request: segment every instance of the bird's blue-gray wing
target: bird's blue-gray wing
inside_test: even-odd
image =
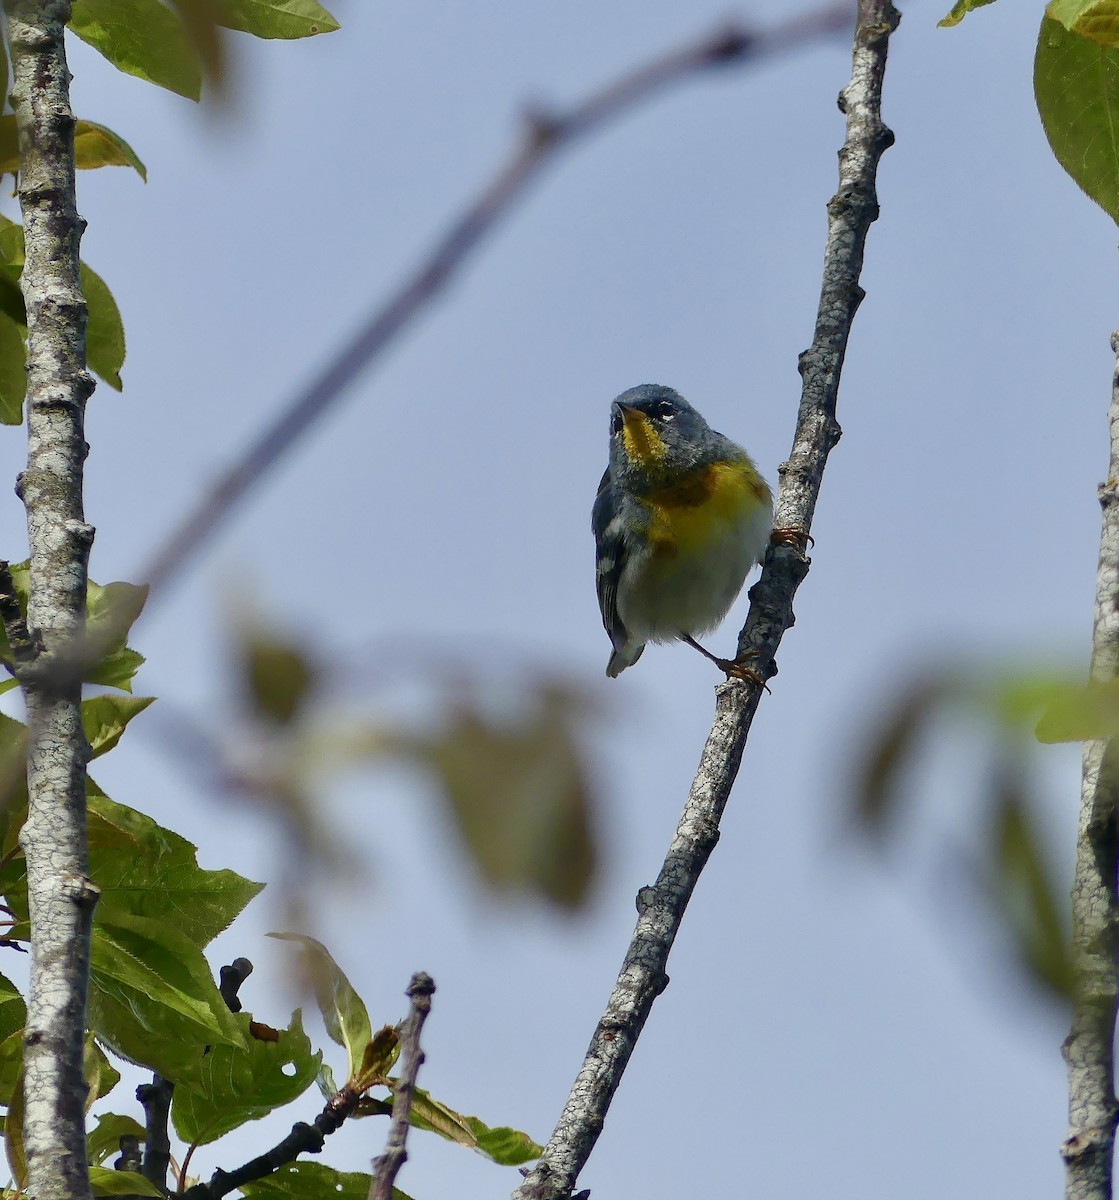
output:
[[[615,648],[619,648],[627,642],[628,634],[618,615],[616,602],[618,585],[625,563],[624,527],[620,510],[620,497],[611,484],[608,470],[602,477],[592,511],[592,527],[595,537],[597,557],[596,588],[604,626]]]

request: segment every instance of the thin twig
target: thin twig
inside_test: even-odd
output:
[[[329,1100],[322,1111],[312,1123],[296,1122],[289,1133],[268,1151],[232,1171],[216,1170],[207,1183],[197,1183],[181,1193],[186,1200],[219,1200],[244,1184],[267,1176],[306,1153],[316,1154],[322,1152],[326,1137],[335,1132],[356,1110],[361,1098],[352,1088],[344,1087]]]
[[[1087,741],[1083,750],[1081,802],[1072,897],[1074,967],[1077,987],[1070,1033],[1063,1046],[1068,1072],[1070,1130],[1060,1150],[1066,1166],[1066,1197],[1070,1200],[1111,1200],[1116,1116],[1113,1046],[1118,1002],[1116,964],[1119,953],[1119,903],[1115,894],[1119,838],[1119,748],[1115,741]],[[1098,491],[1102,512],[1090,677],[1093,682],[1110,683],[1119,675],[1119,330],[1112,337],[1112,350],[1117,356],[1109,414],[1110,454],[1108,478]]]
[[[277,418],[224,474],[157,550],[137,577],[150,583],[155,594],[162,594],[231,512],[389,344],[450,281],[466,259],[516,203],[562,147],[590,133],[669,86],[694,77],[714,66],[752,61],[784,52],[851,28],[851,0],[841,0],[764,30],[752,31],[726,26],[627,74],[564,113],[531,113],[523,134],[508,162],[448,229],[416,271],[366,322],[328,365],[286,404]]]
[[[64,40],[70,0],[4,0],[13,75],[12,97],[19,137],[19,193],[26,254],[20,281],[27,315],[28,459],[17,488],[27,511],[31,571],[26,625],[48,660],[84,636],[88,556],[94,533],[83,512],[84,410],[93,385],[85,360],[86,307],[79,274],[79,247],[84,225],[76,210],[73,118]],[[26,856],[32,956],[24,1048],[24,1140],[28,1169],[27,1194],[42,1200],[83,1200],[90,1195],[85,1143],[83,1058],[92,912],[98,893],[88,877],[85,795],[89,748],[82,728],[80,676],[50,681],[37,671],[21,675],[28,720],[27,778],[30,811],[19,837]]]
[[[391,1200],[394,1182],[407,1157],[406,1144],[413,1098],[419,1069],[425,1057],[420,1045],[422,1029],[431,1008],[431,997],[435,990],[434,980],[423,971],[413,975],[406,992],[411,1002],[410,1012],[401,1032],[401,1049],[402,1071],[393,1089],[392,1118],[383,1154],[373,1161],[374,1176],[369,1193],[369,1200]]]
[[[881,92],[889,36],[901,18],[888,0],[859,0],[851,79],[839,97],[847,119],[846,139],[840,154],[840,184],[828,207],[829,222],[820,302],[812,347],[801,358],[802,392],[792,452],[782,471],[775,519],[782,535],[775,539],[760,580],[751,592],[751,607],[739,644],[763,679],[776,673],[774,658],[783,633],[793,624],[792,599],[809,566],[804,553],[827,457],[840,435],[834,409],[850,326],[863,294],[858,284],[867,230],[878,214],[875,186],[877,163],[893,138],[880,119]],[[736,680],[718,686],[715,718],[683,814],[656,883],[639,891],[637,925],[614,989],[555,1130],[540,1159],[515,1194],[516,1200],[559,1200],[569,1195],[598,1137],[611,1102],[655,998],[667,984],[667,959],[698,877],[718,839],[718,825],[734,782],[762,687],[759,682]]]

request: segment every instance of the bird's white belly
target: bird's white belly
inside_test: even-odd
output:
[[[752,565],[763,557],[771,529],[771,513],[764,509],[745,522],[723,523],[699,553],[680,553],[673,556],[657,555],[650,550],[630,558],[619,581],[617,600],[618,613],[631,639],[652,642],[666,642],[679,639],[682,635],[699,636],[711,631],[722,621],[738,594]]]

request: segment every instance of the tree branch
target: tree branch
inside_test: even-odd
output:
[[[13,100],[19,133],[21,205],[26,252],[21,281],[28,327],[28,462],[17,487],[27,512],[30,552],[29,637],[41,640],[45,659],[83,636],[89,549],[94,535],[83,514],[84,408],[94,384],[85,367],[86,305],[80,288],[79,245],[84,224],[76,211],[73,138],[75,122],[69,100],[63,28],[70,14],[69,0],[4,0],[13,68]],[[25,1034],[25,1143],[28,1167],[27,1193],[41,1200],[79,1200],[90,1195],[85,1153],[83,1049],[91,921],[97,892],[87,876],[85,774],[88,751],[80,713],[81,686],[76,678],[54,679],[37,671],[22,678],[27,708],[29,816],[19,838],[26,855],[32,937],[31,978]]]
[[[392,1118],[384,1153],[373,1162],[374,1177],[369,1193],[369,1200],[392,1200],[393,1184],[407,1157],[406,1144],[413,1096],[419,1069],[425,1057],[420,1045],[422,1029],[431,1008],[431,997],[435,990],[434,980],[422,971],[413,975],[406,992],[412,1004],[401,1034],[402,1071],[393,1092]]]
[[[739,643],[740,652],[752,652],[761,679],[776,674],[775,654],[783,634],[793,623],[793,597],[809,566],[804,553],[827,457],[840,435],[835,409],[842,364],[853,318],[863,295],[858,283],[867,231],[878,214],[875,185],[878,160],[894,138],[879,117],[888,39],[901,17],[887,0],[859,0],[851,79],[839,97],[840,108],[847,116],[846,138],[840,154],[840,186],[828,206],[829,222],[820,302],[812,347],[801,356],[802,393],[790,460],[782,466],[775,519],[779,530],[759,581],[751,591],[751,606]],[[737,679],[718,686],[715,719],[676,832],[655,885],[640,890],[637,925],[613,991],[554,1132],[539,1161],[514,1195],[516,1200],[559,1200],[569,1196],[602,1128],[605,1116],[656,996],[667,986],[666,961],[698,878],[718,838],[718,825],[733,785],[762,688],[761,683]]]
[[[224,520],[356,379],[449,283],[463,263],[510,210],[562,148],[644,102],[663,89],[699,75],[710,68],[733,62],[743,63],[769,57],[851,28],[851,0],[837,0],[766,30],[752,31],[728,25],[625,75],[564,113],[531,112],[518,146],[496,176],[452,224],[411,277],[366,322],[326,368],[291,399],[280,414],[180,523],[137,577],[149,582],[156,595],[166,589]]]
[[[175,1084],[155,1073],[152,1083],[139,1085],[136,1090],[136,1097],[145,1110],[146,1124],[146,1133],[141,1171],[144,1177],[161,1191],[167,1192],[167,1177],[170,1165],[171,1148],[168,1129],[170,1108]]]
[[[1066,1166],[1066,1197],[1070,1200],[1111,1200],[1115,1127],[1119,1113],[1115,1093],[1113,1048],[1117,1003],[1116,961],[1119,954],[1119,904],[1116,897],[1117,847],[1119,839],[1119,748],[1115,741],[1086,741],[1083,754],[1081,800],[1072,901],[1074,962],[1077,990],[1070,1033],[1062,1047],[1068,1070],[1070,1131],[1060,1150]],[[1108,480],[1099,487],[1102,521],[1097,577],[1090,679],[1094,682],[1111,683],[1119,674],[1119,360],[1117,356],[1109,414],[1110,452]],[[1112,335],[1112,349],[1119,357],[1119,331]]]

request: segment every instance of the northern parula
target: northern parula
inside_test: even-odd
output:
[[[744,449],[715,430],[673,388],[646,383],[623,392],[611,404],[609,463],[598,490],[591,517],[597,552],[597,591],[603,622],[614,648],[605,673],[614,678],[639,659],[647,642],[686,641],[731,674],[738,664],[718,658],[693,640],[720,625],[754,564],[762,561],[773,523],[772,491]]]

